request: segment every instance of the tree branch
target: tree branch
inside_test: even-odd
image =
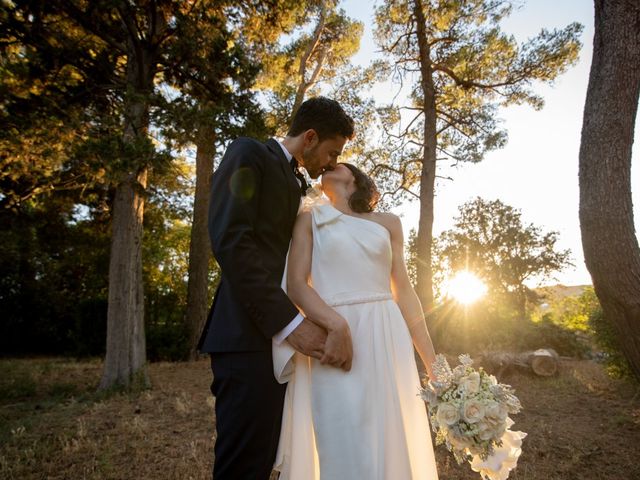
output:
[[[324,65],[324,62],[328,54],[328,48],[322,48],[321,52],[316,62],[315,68],[308,82],[305,83],[305,90],[312,86],[316,81]]]
[[[433,70],[442,72],[449,76],[457,85],[466,88],[470,88],[493,89],[518,83],[522,79],[516,78],[511,78],[502,82],[494,83],[485,83],[464,79],[459,76],[450,68],[441,64],[433,63],[432,66]]]
[[[390,46],[388,47],[382,47],[382,51],[386,51],[389,53],[393,53],[393,50],[397,47],[401,40],[417,33],[413,30],[410,31],[399,35],[395,42]]]
[[[93,14],[89,12],[85,12],[81,9],[72,1],[64,1],[59,2],[61,10],[67,13],[68,16],[79,24],[79,25],[95,35],[115,49],[124,53],[126,52],[126,44],[123,43],[103,28],[105,25]]]
[[[460,40],[456,37],[452,36],[446,36],[444,37],[436,38],[429,42],[428,41],[428,46],[431,47],[436,44],[442,42],[454,42]]]
[[[301,83],[303,84],[305,81],[306,66],[307,62],[315,50],[319,43],[324,28],[326,17],[326,2],[322,1],[319,19],[310,42],[300,62],[299,73],[302,79]]]

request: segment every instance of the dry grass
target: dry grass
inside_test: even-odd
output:
[[[158,363],[149,366],[153,389],[135,395],[122,393],[102,397],[93,393],[100,377],[101,367],[99,363],[71,363],[56,361],[11,361],[14,368],[25,370],[25,363],[36,372],[38,391],[30,397],[3,401],[0,410],[0,478],[13,479],[134,479],[197,479],[209,477],[214,430],[213,421],[213,399],[208,391],[209,374],[208,361],[189,364]],[[77,382],[74,395],[50,396],[44,384],[57,378]],[[42,376],[40,364],[56,374]]]
[[[209,392],[210,374],[208,360],[186,364],[157,363],[149,367],[153,389],[139,394],[120,393],[102,397],[94,393],[101,371],[101,362],[75,362],[57,359],[0,360],[0,479],[210,479],[214,438],[213,401]],[[640,466],[635,458],[640,440],[640,401],[634,384],[609,380],[599,366],[587,361],[564,362],[559,377],[539,378],[516,374],[501,379],[514,386],[526,409],[516,419],[516,427],[529,433],[519,467],[510,478],[518,480],[631,479],[640,478]],[[457,466],[445,450],[438,446],[437,453],[441,480],[479,479],[467,466]]]

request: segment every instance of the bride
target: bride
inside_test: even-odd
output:
[[[354,166],[343,163],[322,175],[322,188],[330,202],[313,205],[297,217],[282,286],[289,296],[308,318],[330,331],[350,332],[354,356],[343,358],[342,370],[328,365],[329,357],[335,366],[333,352],[345,351],[344,345],[333,346],[331,334],[326,341],[324,359],[316,360],[296,352],[285,342],[273,345],[275,375],[280,383],[288,382],[281,433],[275,469],[281,472],[280,480],[393,480],[397,479],[436,480],[437,473],[425,405],[418,395],[420,383],[413,347],[415,347],[429,375],[435,354],[425,323],[422,308],[408,278],[403,255],[403,234],[400,219],[392,214],[373,211],[379,195],[372,180]]]

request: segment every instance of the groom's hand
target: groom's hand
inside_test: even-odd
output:
[[[305,318],[300,324],[286,339],[293,348],[303,354],[320,360],[324,354],[325,343],[327,338],[327,332],[321,327]]]

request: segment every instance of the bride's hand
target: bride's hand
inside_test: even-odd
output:
[[[350,329],[345,319],[342,319],[329,329],[325,344],[324,354],[320,360],[321,364],[328,364],[335,367],[340,368],[346,371],[350,371],[352,363],[353,349]]]
[[[422,360],[422,362],[424,366],[425,372],[424,381],[425,385],[433,379],[434,379],[434,376],[432,368],[432,363],[428,361]]]

